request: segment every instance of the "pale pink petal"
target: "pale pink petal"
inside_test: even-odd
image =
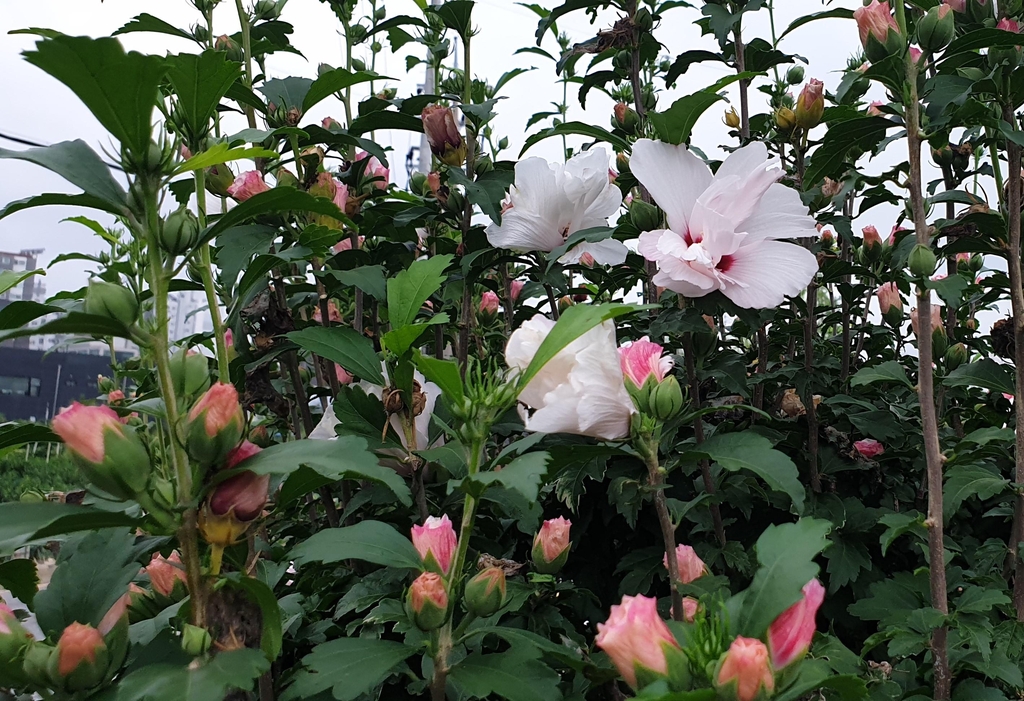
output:
[[[688,230],[688,223],[697,198],[711,184],[713,176],[708,166],[685,146],[668,144],[663,142],[641,139],[634,144],[630,165],[630,170],[640,183],[646,188],[660,208],[666,212],[669,228],[681,234]]]
[[[765,240],[753,245],[740,248],[732,258],[730,264],[722,270],[726,278],[722,292],[739,306],[746,308],[768,308],[780,305],[787,296],[796,296],[805,289],[818,270],[817,256],[807,250],[794,244],[777,241]]]

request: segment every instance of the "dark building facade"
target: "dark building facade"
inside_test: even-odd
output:
[[[0,347],[0,412],[6,420],[29,420],[42,423],[48,421],[56,412],[77,400],[93,400],[98,396],[97,375],[111,375],[110,358],[77,353],[45,352],[18,348]]]

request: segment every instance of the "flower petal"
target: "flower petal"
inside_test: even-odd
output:
[[[777,239],[819,236],[815,221],[807,212],[807,207],[801,200],[798,191],[776,182],[769,189],[749,218],[739,224],[739,228],[747,233],[753,239]]]
[[[503,215],[501,225],[490,224],[486,230],[488,242],[494,247],[523,252],[537,251],[549,252],[563,243],[557,220],[546,218],[541,214],[517,205]]]
[[[766,240],[745,246],[737,250],[723,276],[723,293],[741,308],[772,308],[782,303],[786,296],[796,296],[807,286],[818,270],[817,258],[813,253],[797,245],[773,240]]]
[[[625,261],[628,251],[624,244],[614,239],[608,239],[592,243],[584,242],[575,246],[563,256],[559,258],[559,262],[566,264],[578,263],[584,253],[590,253],[596,263],[600,265],[619,265]]]
[[[713,177],[707,165],[685,146],[644,139],[634,143],[630,165],[631,172],[653,197],[658,206],[666,212],[669,228],[681,235],[688,230],[690,216],[697,199],[710,184]]]

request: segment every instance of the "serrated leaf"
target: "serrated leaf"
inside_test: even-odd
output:
[[[462,660],[451,669],[449,679],[469,698],[488,698],[494,693],[507,701],[560,701],[562,695],[558,686],[560,679],[559,674],[537,659],[538,650],[523,646],[498,654],[486,654],[474,653]]]
[[[950,373],[943,379],[942,384],[949,387],[975,386],[1002,393],[1015,394],[1013,371],[1011,366],[1000,364],[989,358],[986,358],[978,361],[960,366]]]
[[[443,272],[452,261],[452,255],[441,255],[417,261],[388,281],[388,310],[392,328],[397,329],[411,324],[428,298],[440,289],[446,278]]]
[[[401,534],[390,525],[377,521],[363,521],[352,526],[322,530],[314,534],[291,550],[290,557],[301,564],[311,562],[333,563],[348,559],[355,559],[386,566],[417,570],[422,569],[421,558],[408,537]]]
[[[220,652],[201,665],[176,666],[160,663],[143,666],[118,680],[117,684],[94,698],[98,701],[222,701],[230,691],[237,689],[248,691],[252,689],[254,680],[270,668],[270,663],[261,650],[240,649]]]
[[[0,158],[23,160],[36,164],[59,175],[72,184],[82,189],[84,193],[100,199],[119,210],[125,207],[126,195],[122,187],[112,176],[109,168],[88,144],[81,140],[75,140],[58,143],[47,147],[34,148],[18,151],[0,149]]]
[[[518,492],[529,502],[536,501],[546,473],[550,455],[544,451],[521,456],[499,470],[493,470],[478,473],[452,483],[456,487],[475,497],[479,498],[488,487],[498,484]]]
[[[322,74],[310,85],[301,104],[303,113],[308,112],[311,108],[330,95],[356,84],[377,80],[388,80],[387,76],[380,76],[373,72],[363,71],[351,72],[343,68],[338,68]]]
[[[416,366],[428,381],[435,383],[450,402],[461,402],[464,397],[464,385],[458,365],[454,362],[425,356],[417,350],[414,355],[414,361]]]
[[[224,52],[210,49],[198,54],[185,53],[169,56],[167,77],[173,86],[178,99],[178,106],[192,137],[197,138],[205,134],[221,100],[241,74],[241,64],[228,60]]]
[[[789,496],[797,513],[802,513],[804,507],[805,491],[799,479],[799,472],[790,458],[772,447],[772,443],[765,437],[751,431],[736,433],[716,434],[693,450],[705,454],[725,469],[731,471],[746,470],[760,476],[773,490],[783,492]]]
[[[24,52],[25,59],[48,73],[72,90],[106,129],[133,153],[144,154],[150,145],[154,109],[157,101],[158,87],[166,68],[164,60],[157,56],[124,51],[119,41],[113,38],[99,38],[61,36],[37,42],[35,50]]]
[[[115,526],[135,526],[138,520],[120,512],[105,511],[78,505],[54,503],[29,503],[14,502],[0,504],[0,554],[11,554],[23,545],[52,536]]]
[[[8,590],[11,594],[29,607],[33,609],[33,600],[38,589],[39,579],[35,561],[31,559],[13,559],[0,564],[0,586]]]
[[[343,701],[351,701],[368,692],[387,677],[391,670],[417,651],[417,649],[397,642],[367,638],[342,638],[318,645],[303,660],[304,669],[297,674],[291,684],[280,697],[281,701],[297,701],[311,698],[329,689],[333,689],[333,698]]]
[[[903,366],[898,361],[887,361],[877,365],[862,368],[851,378],[850,383],[852,387],[866,385],[876,382],[894,382],[902,384],[909,388],[913,387]]]
[[[216,144],[206,151],[195,155],[178,166],[174,171],[175,175],[202,169],[236,160],[263,158],[272,158],[278,155],[274,152],[258,147],[241,147],[229,148],[227,143],[222,142]]]
[[[385,381],[381,368],[381,361],[370,339],[348,327],[336,326],[329,327],[311,326],[306,328],[286,334],[288,339],[305,349],[341,366],[346,370],[356,376],[377,385],[384,385]]]
[[[701,91],[678,99],[667,109],[662,112],[653,112],[648,116],[661,140],[673,144],[681,144],[687,141],[698,119],[710,106],[725,98],[712,92]]]
[[[946,471],[943,490],[943,511],[945,520],[949,520],[957,511],[965,500],[973,496],[981,500],[989,499],[1004,491],[1011,483],[997,472],[978,465],[962,465],[953,467]]]

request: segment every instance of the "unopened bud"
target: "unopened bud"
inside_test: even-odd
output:
[[[444,579],[438,574],[431,572],[424,572],[417,577],[410,587],[407,598],[407,604],[413,620],[417,627],[424,631],[431,631],[441,627],[447,618],[448,600],[448,593]]]
[[[681,388],[675,376],[669,375],[652,389],[649,402],[651,413],[654,417],[662,421],[668,421],[677,416],[683,407],[683,400]]]
[[[920,279],[929,277],[934,273],[936,265],[936,258],[935,254],[929,246],[921,244],[917,244],[912,250],[908,258],[908,266],[912,275]]]
[[[506,593],[506,579],[504,571],[500,568],[492,566],[480,572],[467,582],[464,593],[467,610],[480,617],[485,617],[493,615],[504,605]]]
[[[117,321],[129,328],[137,319],[139,308],[138,300],[130,288],[103,281],[92,280],[89,284],[84,301],[85,313],[103,316]]]
[[[952,9],[949,5],[937,5],[929,10],[917,21],[917,28],[918,42],[923,49],[931,53],[941,51],[952,41],[955,31],[954,15]]]
[[[236,390],[233,385],[218,382],[209,389],[192,408],[188,415],[187,446],[190,456],[202,465],[212,465],[224,458],[240,441],[244,425],[244,419]]]
[[[967,361],[969,357],[968,351],[966,347],[963,343],[957,343],[950,346],[947,350],[944,356],[944,362],[946,371],[951,372]]]
[[[723,121],[730,129],[739,129],[741,125],[741,120],[739,115],[734,108],[731,108],[725,112]]]
[[[638,198],[634,198],[629,207],[630,220],[639,232],[653,231],[661,227],[662,223],[662,218],[660,210],[656,207]]]
[[[194,246],[199,236],[199,226],[197,218],[186,207],[181,207],[170,214],[160,229],[160,237],[159,242],[162,248],[168,253],[175,256],[184,254]]]
[[[776,125],[780,131],[785,132],[791,131],[796,125],[796,116],[792,109],[785,107],[781,107],[775,111],[775,121]]]
[[[788,71],[786,75],[786,82],[790,85],[799,85],[804,80],[805,70],[801,65],[793,65]]]
[[[531,554],[535,569],[542,574],[554,574],[561,570],[567,560],[571,544],[570,537],[571,521],[562,517],[555,519],[546,520],[535,537]]]

